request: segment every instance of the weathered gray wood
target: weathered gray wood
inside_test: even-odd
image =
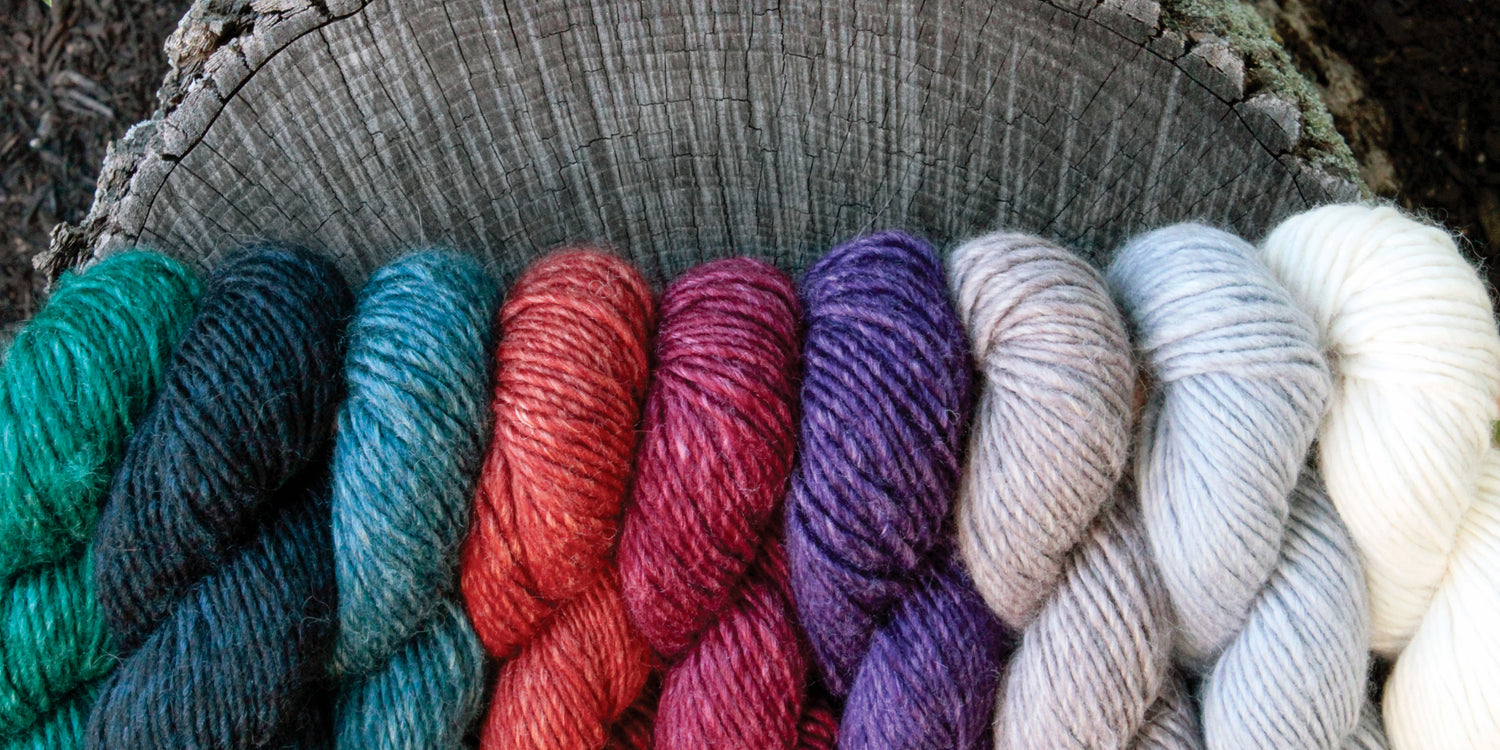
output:
[[[198,30],[163,93],[168,108],[117,146],[105,168],[96,207],[84,224],[54,234],[54,262],[104,254],[137,241],[208,265],[242,242],[265,239],[301,244],[334,255],[354,281],[406,248],[440,244],[477,253],[508,276],[547,248],[575,240],[612,242],[659,280],[705,258],[746,253],[798,270],[833,243],[865,230],[898,225],[945,243],[991,228],[1012,227],[1051,235],[1097,258],[1129,233],[1170,221],[1198,218],[1256,236],[1277,218],[1311,204],[1358,195],[1350,177],[1308,168],[1299,107],[1277,92],[1246,90],[1246,64],[1224,39],[1190,39],[1164,27],[1150,0],[849,0],[779,4],[733,0],[342,0],[266,0],[239,19]],[[225,40],[214,36],[237,26],[249,31]]]

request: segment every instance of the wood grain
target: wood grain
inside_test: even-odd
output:
[[[184,80],[164,118],[141,125],[114,149],[89,220],[54,234],[56,257],[105,254],[137,241],[209,265],[243,242],[265,239],[301,244],[334,255],[354,281],[409,247],[441,245],[476,253],[508,278],[540,253],[563,242],[600,241],[616,245],[657,282],[703,259],[733,254],[763,257],[795,272],[842,238],[888,226],[909,228],[943,245],[993,227],[1019,228],[1056,238],[1098,259],[1128,234],[1166,222],[1196,218],[1257,237],[1277,218],[1310,205],[1358,196],[1354,184],[1309,168],[1298,155],[1299,111],[1275,92],[1246,92],[1241,58],[1219,41],[1191,43],[1160,24],[1155,3],[1138,0],[950,0],[774,4],[763,0],[343,0],[279,0],[254,6],[248,32],[226,40]]]

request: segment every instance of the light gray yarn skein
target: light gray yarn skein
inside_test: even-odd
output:
[[[1207,746],[1226,749],[1384,747],[1377,723],[1360,720],[1369,711],[1364,692],[1369,661],[1369,616],[1361,568],[1352,543],[1312,472],[1302,470],[1333,385],[1311,321],[1276,282],[1248,243],[1218,230],[1185,223],[1136,237],[1117,254],[1106,275],[1132,322],[1139,351],[1156,384],[1141,421],[1137,460],[1137,478],[1147,534],[1179,621],[1177,652],[1186,665],[1205,674],[1200,695]]]
[[[1008,666],[997,702],[996,748],[1195,748],[1201,746],[1195,712],[1171,663],[1171,608],[1154,566],[1131,490],[1118,487],[1128,459],[1136,371],[1125,326],[1098,273],[1067,251],[1036,237],[997,233],[965,243],[950,258],[950,283],[981,373],[981,386],[959,498],[958,529],[960,548],[979,591],[1009,627],[1024,632]]]

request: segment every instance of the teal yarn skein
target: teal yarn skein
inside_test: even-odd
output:
[[[0,373],[0,509],[0,748],[81,748],[85,723],[97,681],[115,665],[92,586],[92,559],[87,548],[111,475],[122,457],[128,435],[160,383],[163,365],[191,316],[199,289],[197,278],[177,262],[153,253],[132,251],[110,257],[80,273],[65,273],[47,304],[10,344]]]
[[[333,656],[334,672],[342,678],[334,731],[337,748],[458,748],[480,712],[484,693],[484,650],[458,598],[457,559],[469,523],[474,484],[482,465],[489,432],[490,349],[499,289],[475,260],[451,252],[428,251],[410,255],[376,272],[360,294],[349,330],[345,369],[347,400],[340,409],[333,459],[332,521],[339,600],[339,633]]]
[[[1365,695],[1369,659],[1370,619],[1360,559],[1306,458],[1334,388],[1319,345],[1317,329],[1246,241],[1206,226],[1183,224],[1140,235],[1118,251],[1106,277],[1131,322],[1143,363],[1156,382],[1139,425],[1137,479],[1147,535],[1178,618],[1177,652],[1183,663],[1204,675],[1200,691],[1206,745],[1211,749],[1384,747]]]

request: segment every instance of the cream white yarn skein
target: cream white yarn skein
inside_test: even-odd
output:
[[[1500,749],[1500,454],[1491,443],[1492,422],[1500,416],[1500,336],[1484,285],[1446,233],[1404,217],[1396,209],[1355,206],[1329,206],[1293,217],[1275,229],[1262,245],[1269,267],[1316,322],[1335,374],[1336,393],[1318,438],[1319,457],[1328,492],[1364,557],[1371,607],[1373,648],[1386,657],[1399,657],[1386,687],[1383,712],[1393,749]]]

